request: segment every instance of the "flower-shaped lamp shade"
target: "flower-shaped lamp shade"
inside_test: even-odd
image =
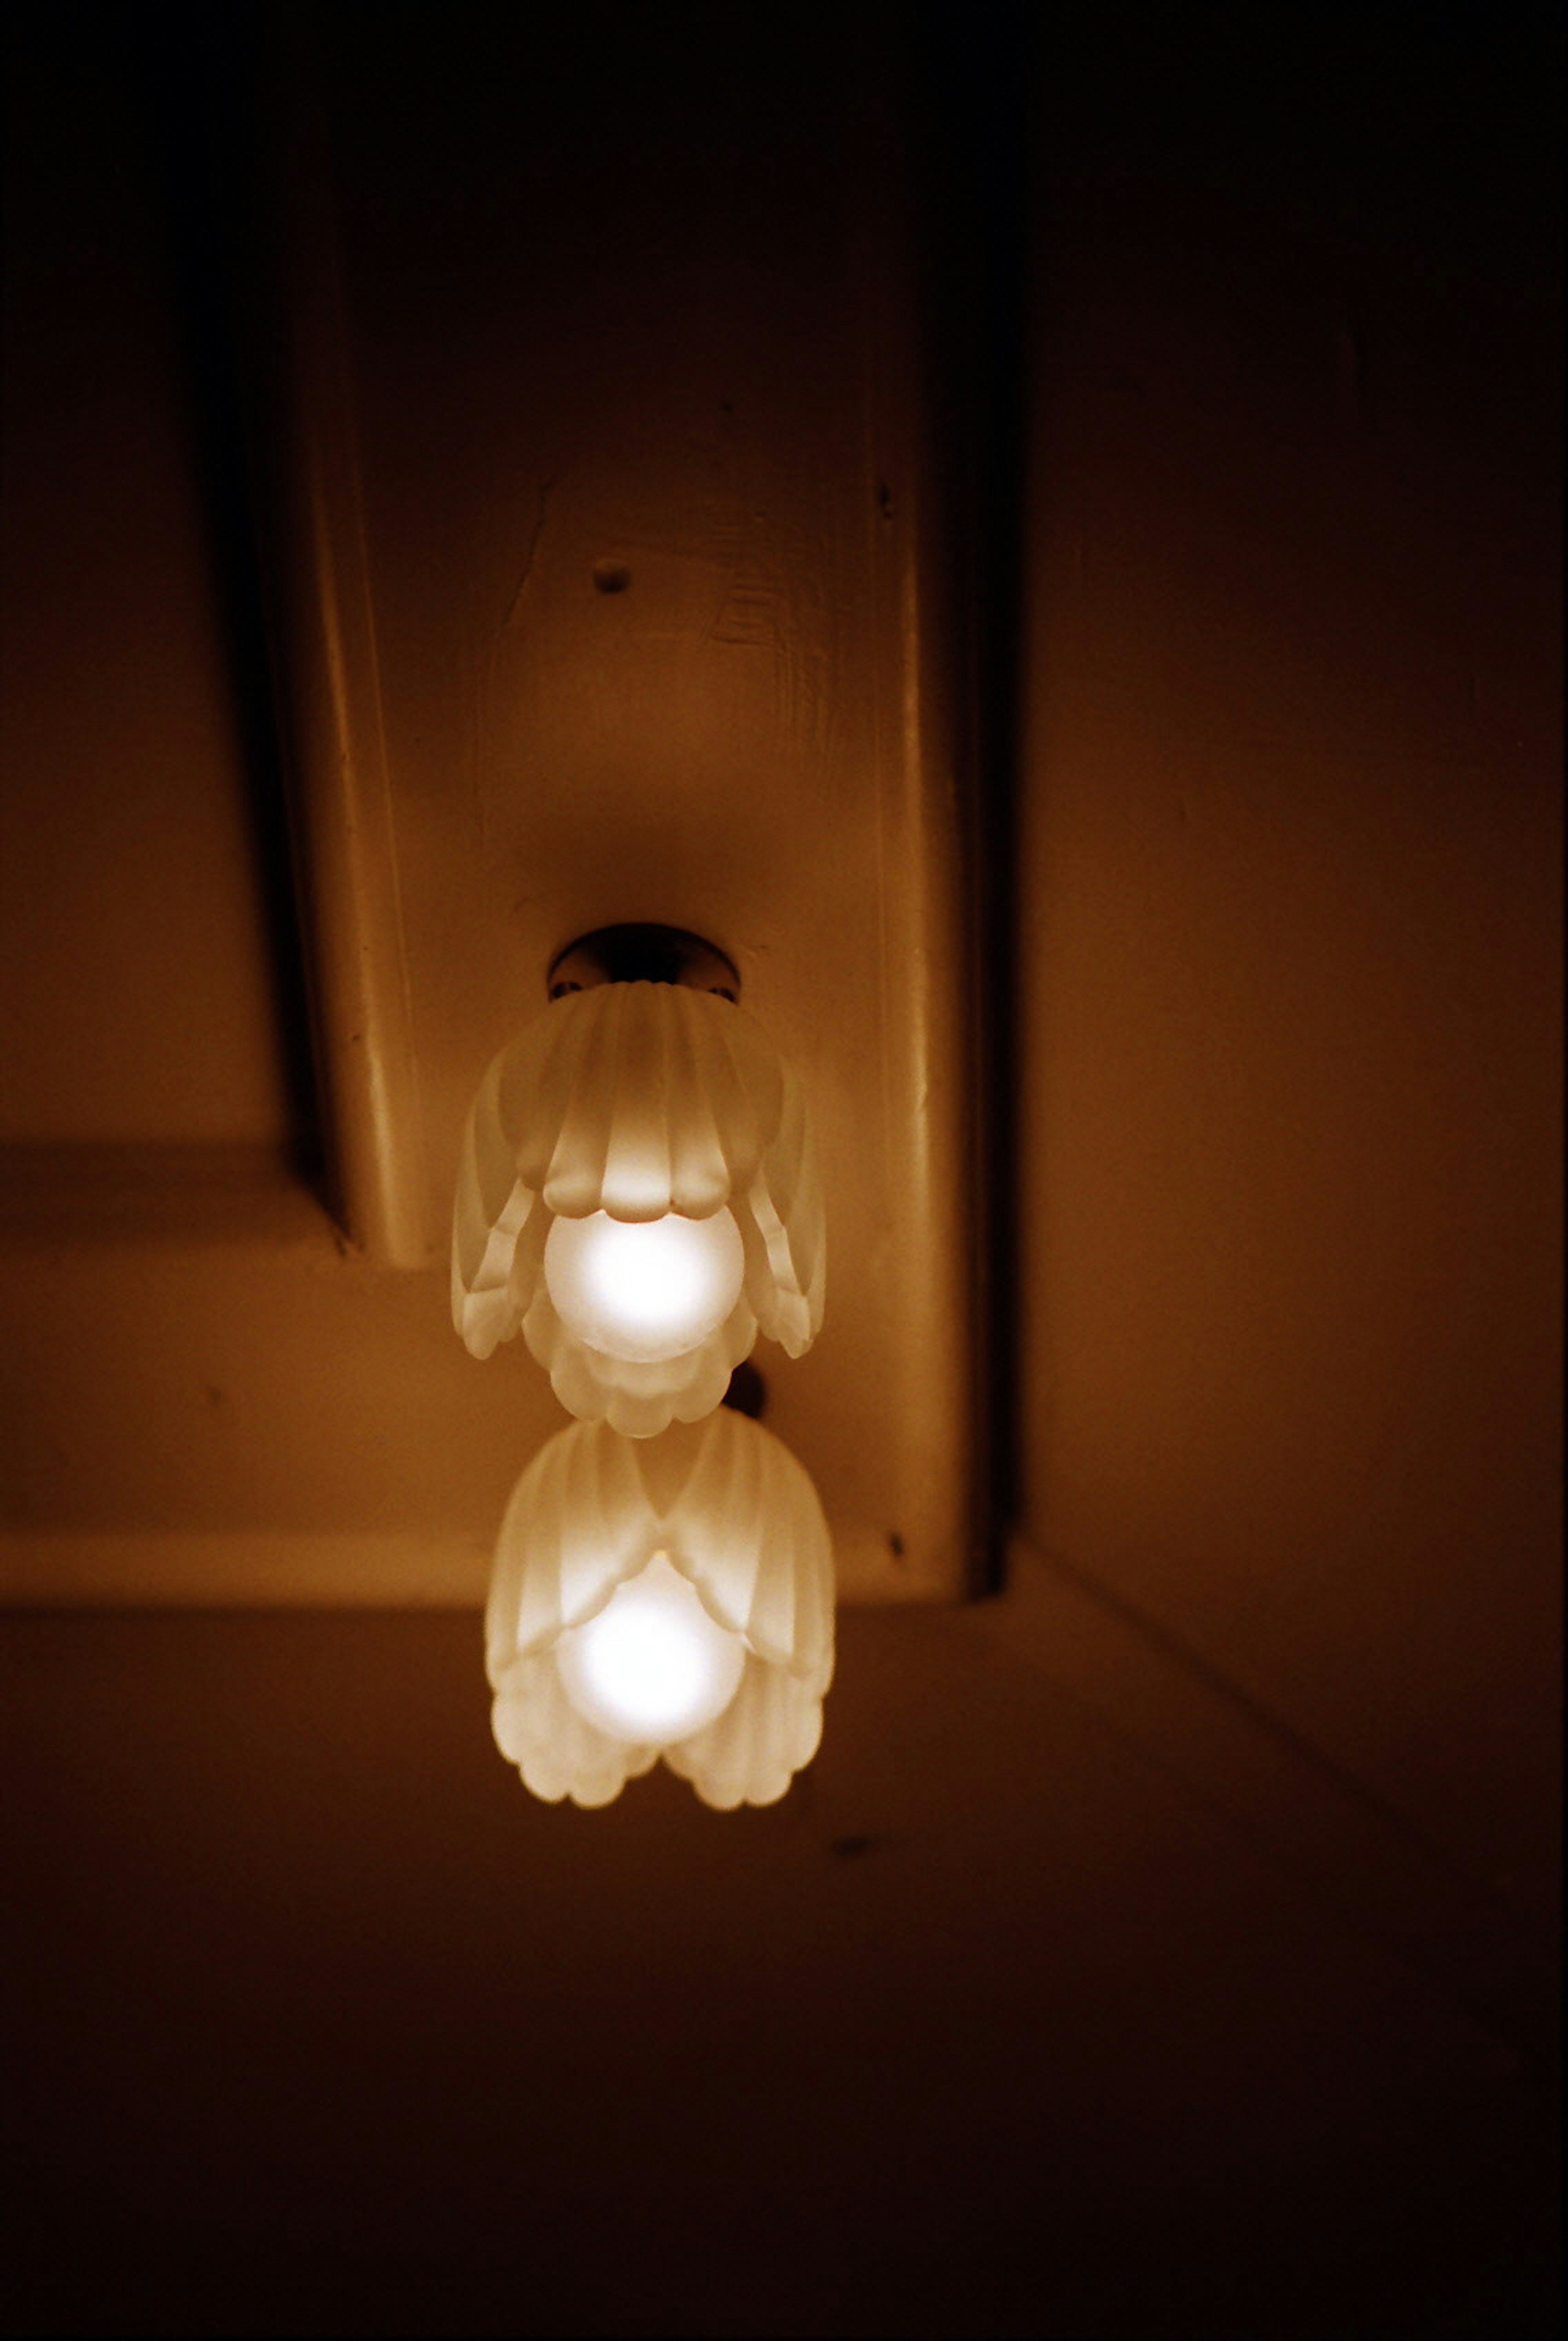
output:
[[[722,1809],[775,1801],[815,1751],[833,1663],[834,1569],[826,1523],[808,1474],[775,1437],[743,1415],[722,1408],[699,1424],[632,1442],[604,1422],[574,1424],[550,1440],[522,1475],[510,1499],[498,1540],[486,1614],[486,1657],[496,1742],[537,1797],[604,1805],[661,1758],[710,1805]]]
[[[453,1304],[457,1331],[481,1359],[519,1330],[569,1412],[641,1438],[711,1413],[760,1330],[795,1357],[809,1346],[822,1322],[824,1267],[823,1198],[801,1086],[754,1021],[731,1001],[684,985],[634,981],[600,984],[556,1001],[490,1064],[469,1118],[454,1218]]]

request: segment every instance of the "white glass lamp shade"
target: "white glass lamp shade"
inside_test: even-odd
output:
[[[639,981],[603,983],[554,1002],[490,1064],[469,1119],[454,1219],[453,1305],[457,1331],[479,1358],[520,1330],[569,1412],[641,1438],[711,1413],[760,1330],[796,1357],[809,1346],[822,1322],[824,1268],[823,1200],[802,1090],[759,1026],[734,1002],[687,986]]]
[[[510,1499],[498,1540],[486,1614],[486,1657],[496,1742],[537,1797],[604,1805],[661,1758],[715,1808],[774,1802],[815,1751],[834,1659],[834,1570],[827,1527],[809,1476],[778,1439],[747,1418],[722,1408],[699,1424],[632,1442],[604,1422],[577,1423],[550,1440],[523,1474]]]

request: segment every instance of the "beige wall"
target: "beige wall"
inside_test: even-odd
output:
[[[1059,2336],[1063,2341],[1322,2341],[1323,2335],[1547,2336],[1554,2211],[1551,2106],[1537,2067],[1416,1964],[1379,1944],[1094,1714],[987,1638],[974,1611],[849,1612],[822,1758],[781,1806],[715,1818],[662,1769],[602,1814],[535,1803],[495,1756],[476,1686],[476,1621],[461,1614],[87,1615],[14,1619],[0,1640],[1,1856],[13,1913],[0,1943],[8,2017],[6,2313],[21,2332]]]
[[[1026,1533],[1260,1706],[1425,1837],[1536,1909],[1553,1893],[1559,1508],[1561,836],[1554,317],[1509,119],[1483,75],[1470,118],[1474,184],[1453,184],[1433,61],[1351,45],[1308,66],[1296,121],[1238,125],[1172,35],[1130,82],[1093,85],[1093,105],[1054,115],[1035,186],[1024,700],[1019,1197]],[[1346,107],[1383,104],[1404,129],[1388,149],[1343,144]]]

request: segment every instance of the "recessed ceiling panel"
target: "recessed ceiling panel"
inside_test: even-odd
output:
[[[259,1304],[265,1255],[202,1234],[206,1276],[246,1287],[249,1326],[280,1314],[266,1362],[229,1359],[215,1387],[255,1385],[279,1476],[305,1439],[305,1493],[275,1502],[242,1470],[245,1501],[184,1504],[179,1597],[258,1598],[230,1573],[235,1538],[293,1529],[305,1540],[271,1580],[290,1598],[468,1597],[483,1581],[478,1516],[564,1418],[520,1341],[477,1366],[445,1330],[444,1254],[464,1117],[490,1055],[545,1004],[545,968],[574,934],[616,921],[659,920],[710,937],[739,968],[744,1003],[799,1071],[815,1116],[829,1202],[826,1328],[798,1362],[760,1346],[767,1416],[820,1486],[849,1599],[951,1597],[969,1579],[974,1536],[964,906],[952,660],[896,107],[867,54],[785,61],[778,86],[745,86],[740,58],[694,57],[689,91],[644,104],[636,57],[659,19],[627,11],[613,59],[564,35],[541,54],[529,15],[481,56],[456,39],[434,55],[387,11],[366,55],[360,12],[325,12],[321,55],[286,58],[264,100],[256,241],[243,273],[260,514],[300,849],[302,920],[314,982],[325,1130],[348,1258],[322,1229],[317,1298]],[[374,1320],[394,1343],[361,1379],[365,1406],[396,1384],[399,1504],[370,1489],[363,1510],[313,1448],[355,1398],[319,1394],[307,1440],[286,1352],[338,1344],[345,1379]],[[459,1531],[441,1517],[453,1424],[485,1455]],[[44,1491],[24,1506],[35,1543],[69,1527]],[[397,1548],[384,1585],[356,1539],[379,1527]],[[429,1582],[411,1585],[409,1551],[430,1537]],[[155,1519],[76,1521],[143,1535]],[[282,1292],[309,1244],[296,1229]]]

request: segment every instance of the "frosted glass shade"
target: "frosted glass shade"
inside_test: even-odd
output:
[[[469,1118],[454,1218],[453,1304],[455,1326],[472,1353],[482,1358],[520,1330],[569,1412],[639,1438],[705,1416],[719,1404],[733,1368],[749,1353],[759,1330],[796,1357],[809,1346],[822,1322],[824,1273],[823,1202],[802,1088],[754,1021],[730,1001],[686,987],[641,981],[602,984],[554,1002],[490,1064]],[[554,1229],[599,1217],[637,1230],[672,1220],[698,1228],[726,1214],[740,1247],[740,1274],[729,1310],[685,1348],[666,1355],[637,1354],[637,1340],[559,1302],[561,1240],[549,1251]]]
[[[604,1805],[661,1758],[714,1808],[774,1802],[815,1751],[834,1660],[834,1570],[828,1529],[809,1476],[774,1434],[737,1413],[722,1409],[699,1423],[633,1442],[604,1422],[574,1424],[550,1440],[520,1478],[507,1507],[496,1549],[486,1614],[486,1660],[497,1744],[537,1797]]]

